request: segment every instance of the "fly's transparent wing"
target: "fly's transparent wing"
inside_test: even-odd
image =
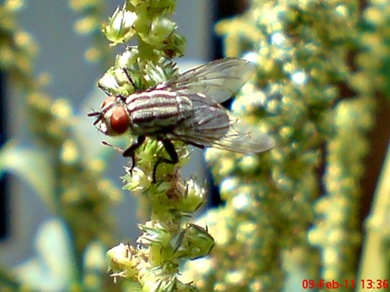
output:
[[[233,58],[227,58],[213,61],[185,72],[179,76],[157,86],[156,89],[160,89],[172,91],[183,91],[186,93],[197,93],[202,94],[212,99],[217,103],[220,103],[230,98],[255,72],[255,65],[246,60]]]
[[[231,121],[231,126],[229,130],[223,138],[219,140],[214,141],[211,147],[242,153],[259,153],[271,149],[274,145],[274,143],[270,137],[266,134],[255,128],[245,124],[233,117],[234,120]]]
[[[236,118],[230,115],[230,119],[231,125],[228,132],[220,139],[213,141],[210,147],[241,153],[259,153],[271,149],[274,145],[272,139],[266,134],[255,128],[248,125],[244,124]]]
[[[220,149],[243,153],[258,153],[269,149],[273,147],[273,142],[269,136],[240,122],[237,118],[232,115],[224,108],[210,99],[198,94],[190,94],[187,96],[191,99],[193,106],[193,111],[192,116],[180,123],[167,137],[174,140],[180,140],[196,146],[214,147]]]

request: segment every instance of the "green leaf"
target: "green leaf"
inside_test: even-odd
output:
[[[45,204],[49,210],[53,211],[54,209],[53,197],[54,189],[54,179],[52,169],[47,154],[42,150],[31,147],[24,147],[16,145],[15,141],[11,141],[4,146],[0,151],[0,177],[6,172],[12,173],[29,184],[38,196]]]
[[[36,254],[30,259],[18,266],[15,271],[21,281],[27,285],[39,291],[67,291],[72,281],[72,267],[70,247],[70,239],[66,227],[60,219],[50,219],[43,224],[38,231],[34,242]]]

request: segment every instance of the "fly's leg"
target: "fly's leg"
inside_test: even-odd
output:
[[[161,140],[166,151],[170,157],[170,159],[169,159],[162,157],[159,158],[154,166],[153,171],[153,183],[157,182],[156,181],[156,174],[157,168],[160,163],[175,164],[179,162],[178,154],[177,153],[172,142],[168,139],[163,139],[165,140]]]
[[[137,87],[134,81],[131,77],[127,69],[128,68],[123,68],[123,70],[127,78],[133,87],[136,92],[140,91],[139,90],[139,89],[138,85]]]
[[[132,161],[132,165],[130,169],[130,173],[132,173],[132,171],[135,166],[135,152],[144,142],[146,137],[144,136],[137,136],[136,141],[126,149],[123,151],[122,152],[122,156],[125,157],[131,157]]]
[[[116,150],[121,153],[122,153],[125,151],[119,147],[113,145],[106,141],[102,141],[102,143],[101,141],[102,145],[112,148]]]

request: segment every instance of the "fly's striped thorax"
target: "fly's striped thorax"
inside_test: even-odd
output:
[[[162,90],[153,90],[153,91],[138,93],[130,95],[126,100],[126,104],[130,119],[130,126],[133,132],[140,135],[157,134],[162,131],[173,128],[184,119],[188,118],[192,113],[192,103],[189,98],[177,92],[174,92]]]

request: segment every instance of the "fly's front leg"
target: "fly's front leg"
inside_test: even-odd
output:
[[[178,155],[172,143],[169,139],[163,139],[165,140],[161,140],[166,151],[170,157],[170,159],[169,159],[162,157],[159,158],[154,166],[153,171],[153,183],[157,182],[156,181],[156,174],[157,168],[160,163],[177,164],[179,161]]]
[[[145,136],[137,136],[135,142],[122,152],[122,156],[127,157],[131,157],[132,161],[132,165],[130,171],[131,174],[132,172],[132,171],[135,166],[135,151],[143,144],[145,140]]]

